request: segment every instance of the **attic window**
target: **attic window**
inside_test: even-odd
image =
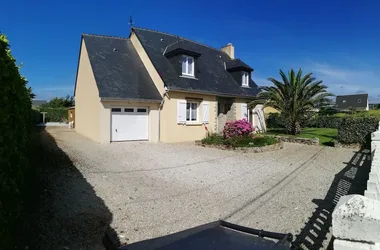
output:
[[[249,73],[247,72],[243,72],[242,75],[242,86],[247,87],[249,86]]]
[[[358,99],[357,102],[360,103],[362,102],[361,99]]]
[[[194,58],[189,56],[183,55],[182,58],[182,75],[189,76],[194,76]]]

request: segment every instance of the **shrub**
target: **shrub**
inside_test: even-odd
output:
[[[225,144],[234,147],[261,147],[274,144],[278,142],[274,137],[270,136],[259,136],[255,137],[249,136],[240,136],[236,137],[232,137],[228,139],[225,139]]]
[[[25,78],[20,75],[19,69],[16,65],[16,61],[12,56],[6,36],[0,33],[0,81],[1,85],[0,90],[0,165],[0,232],[1,246],[5,249],[11,249],[11,240],[15,233],[14,231],[23,208],[23,196],[27,190],[30,170],[28,164],[29,133],[30,131],[32,118],[31,113],[31,103],[30,94],[26,86],[27,82]]]
[[[223,137],[220,135],[216,133],[214,133],[207,135],[203,140],[202,138],[202,143],[205,144],[223,144]]]
[[[347,117],[343,118],[342,122],[338,130],[338,135],[337,139],[339,143],[346,144],[350,144],[359,143],[364,145],[370,137],[370,134],[376,130],[378,126],[378,122],[379,120],[375,117]]]
[[[42,108],[41,107],[40,112],[47,112],[45,116],[45,121],[48,122],[67,122],[68,117],[68,113],[67,108]]]
[[[266,121],[266,127],[269,128],[285,128],[286,125],[284,117],[279,113],[270,113],[267,118]]]
[[[242,120],[237,120],[233,122],[227,122],[224,127],[223,132],[223,137],[227,139],[238,136],[247,136],[251,135],[253,131],[252,124],[250,123],[245,119],[240,119]]]
[[[339,128],[343,118],[342,117],[328,116],[321,115],[311,119],[305,127],[325,128]]]

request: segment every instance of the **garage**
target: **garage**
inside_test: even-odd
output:
[[[111,110],[111,141],[117,141],[140,140],[148,140],[148,107],[113,107]]]

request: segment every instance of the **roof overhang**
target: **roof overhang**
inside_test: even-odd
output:
[[[104,97],[100,97],[100,101],[103,102],[121,101],[130,102],[148,103],[160,103],[161,101],[162,100],[150,99],[142,99],[124,98],[114,98]]]

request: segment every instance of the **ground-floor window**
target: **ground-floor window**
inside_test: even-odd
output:
[[[186,107],[186,121],[196,121],[198,120],[197,115],[198,117],[198,103],[194,102],[187,102]]]

